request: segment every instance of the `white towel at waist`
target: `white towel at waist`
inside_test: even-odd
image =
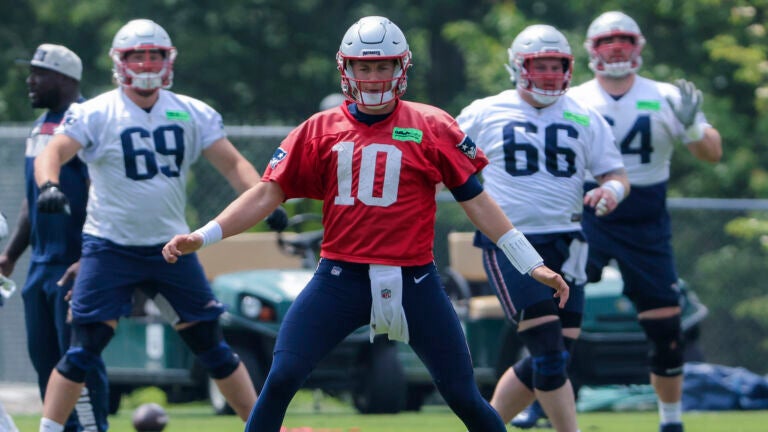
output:
[[[409,332],[406,317],[402,305],[402,294],[403,288],[401,267],[394,266],[376,265],[371,264],[369,268],[369,275],[371,283],[371,291],[372,299],[370,329],[370,339],[372,343],[376,334],[388,334],[388,339],[401,341],[405,343],[409,343]]]
[[[577,239],[573,239],[570,244],[569,249],[569,256],[563,264],[561,269],[566,279],[578,285],[585,284],[587,280],[586,269],[588,254],[588,244]]]

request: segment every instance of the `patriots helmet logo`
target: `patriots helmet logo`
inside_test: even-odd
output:
[[[277,148],[273,155],[272,156],[269,162],[269,166],[273,169],[287,156],[287,152],[281,148]]]
[[[477,152],[477,147],[475,143],[468,137],[470,136],[465,136],[464,140],[456,146],[456,147],[470,159],[475,159]]]

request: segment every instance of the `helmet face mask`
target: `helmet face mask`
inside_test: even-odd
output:
[[[144,19],[129,21],[117,33],[114,39],[110,53],[114,66],[113,70],[115,79],[120,85],[140,90],[148,90],[152,91],[161,88],[167,89],[172,86],[173,76],[173,66],[177,53],[166,31],[160,26],[152,21]]]
[[[552,26],[544,25],[532,25],[523,30],[515,39],[508,51],[509,57],[509,64],[505,65],[510,73],[510,78],[519,91],[528,93],[538,104],[549,105],[557,101],[568,89],[571,81],[573,68],[573,58],[570,47],[564,35]]]
[[[585,43],[590,59],[589,66],[597,75],[619,78],[636,72],[642,64],[641,52],[645,44],[645,40],[637,24],[632,18],[621,12],[612,11],[604,13],[595,19],[589,26]]]
[[[343,38],[336,57],[338,69],[341,75],[341,91],[347,99],[360,105],[372,109],[380,109],[385,107],[392,101],[402,96],[407,89],[407,71],[411,66],[411,54],[405,37],[401,30],[387,18],[376,16],[369,16],[361,19],[349,28]],[[389,60],[393,63],[394,69],[390,79],[361,79],[369,73],[361,73],[361,69],[366,72],[371,71],[373,75],[381,76],[387,73]]]

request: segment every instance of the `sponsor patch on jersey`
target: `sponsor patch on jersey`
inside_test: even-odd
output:
[[[567,111],[563,111],[563,118],[584,126],[589,126],[590,120],[588,115],[580,114]]]
[[[166,118],[170,120],[185,121],[190,121],[190,115],[188,112],[182,111],[173,111],[170,110],[166,111]]]
[[[636,104],[636,109],[640,110],[649,111],[660,111],[661,107],[661,102],[657,100],[638,100]]]
[[[67,111],[64,118],[62,122],[62,125],[67,125],[67,126],[75,124],[77,120],[76,121],[76,116],[71,111]]]
[[[394,127],[392,134],[392,139],[402,141],[412,141],[418,144],[422,142],[423,135],[423,131],[413,128],[406,128]]]
[[[475,143],[467,136],[465,136],[464,140],[456,146],[464,154],[471,159],[475,159],[477,152],[477,148]]]
[[[287,156],[287,152],[281,148],[277,148],[270,160],[269,162],[269,166],[273,169]]]

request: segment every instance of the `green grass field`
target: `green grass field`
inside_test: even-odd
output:
[[[300,392],[290,407],[284,424],[291,432],[315,432],[464,432],[467,428],[444,406],[427,406],[421,413],[408,413],[393,415],[357,415],[352,408],[326,396],[315,401],[311,392]],[[768,411],[685,413],[686,430],[690,432],[763,432],[768,430]],[[188,432],[243,431],[243,423],[233,416],[214,416],[210,407],[202,403],[167,406],[170,421],[164,432]],[[633,412],[629,413],[583,413],[578,416],[581,432],[648,432],[657,430],[657,414],[653,412]],[[110,432],[133,432],[130,416],[135,404],[140,403],[135,397],[125,400],[119,413],[111,418]],[[39,415],[16,415],[14,419],[21,432],[38,432]],[[509,431],[521,431],[510,427]]]

